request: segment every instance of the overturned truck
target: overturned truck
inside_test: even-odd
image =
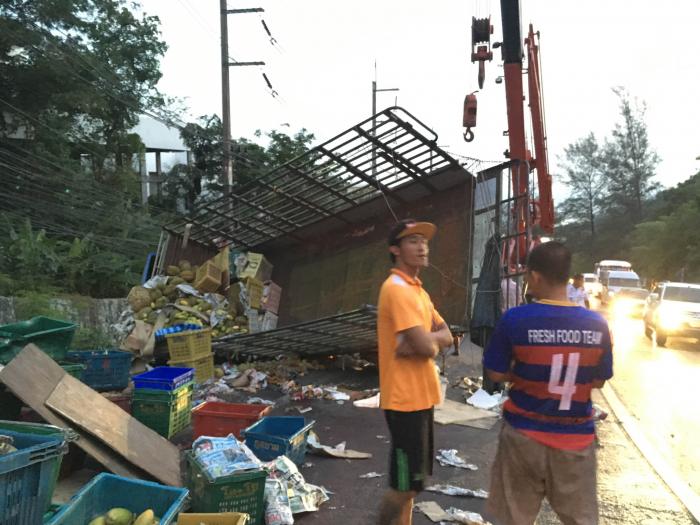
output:
[[[213,257],[225,245],[232,251],[261,252],[274,267],[274,282],[283,290],[275,329],[255,333],[231,335],[215,339],[216,352],[269,356],[289,352],[312,355],[375,351],[376,303],[380,286],[390,267],[385,236],[397,218],[413,217],[433,221],[440,230],[431,245],[431,266],[420,277],[449,324],[467,325],[471,307],[473,211],[475,177],[437,144],[438,136],[412,114],[397,106],[380,112],[245,185],[234,186],[229,194],[204,205],[190,216],[165,224],[153,271],[154,276],[183,258],[197,265]]]

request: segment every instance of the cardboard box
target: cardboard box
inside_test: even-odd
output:
[[[268,312],[272,312],[274,314],[278,314],[281,297],[282,289],[279,285],[271,281],[266,281],[264,285],[262,297],[262,308]]]
[[[203,293],[209,293],[216,292],[222,284],[222,271],[212,259],[204,263],[198,268],[195,279],[194,286],[197,290]]]
[[[247,301],[249,303],[244,306],[257,310],[261,308],[264,284],[258,279],[249,277],[243,280],[246,289]]]
[[[268,311],[264,314],[261,325],[261,331],[265,331],[272,330],[277,328],[278,320],[278,316]]]
[[[245,309],[245,315],[248,320],[248,327],[249,333],[257,333],[261,331],[261,321],[258,310],[252,309]]]
[[[258,253],[248,252],[246,256],[247,260],[246,264],[243,269],[238,275],[239,279],[250,278],[254,278],[262,282],[270,280],[272,275],[273,266],[262,254]]]

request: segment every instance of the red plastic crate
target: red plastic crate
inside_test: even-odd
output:
[[[237,438],[241,438],[241,431],[268,414],[271,410],[270,406],[258,404],[239,404],[220,402],[208,401],[195,408],[192,412],[193,438],[201,436],[223,437],[233,433]]]

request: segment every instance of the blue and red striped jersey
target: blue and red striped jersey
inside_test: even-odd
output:
[[[600,314],[567,302],[541,301],[510,309],[502,316],[484,353],[484,367],[499,373],[511,372],[513,380],[508,399],[504,405],[504,419],[515,428],[543,444],[560,449],[582,449],[594,440],[594,423],[592,417],[591,391],[593,380],[606,380],[612,378],[612,340],[607,322]]]

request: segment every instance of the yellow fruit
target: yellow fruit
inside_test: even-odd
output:
[[[179,263],[179,268],[184,271],[191,270],[191,266],[192,267],[190,262],[186,260],[181,260]]]
[[[192,282],[195,278],[195,274],[193,271],[189,270],[183,270],[180,274],[181,278],[188,282]]]
[[[89,524],[90,525],[106,525],[106,521],[104,516],[100,516],[92,520]]]
[[[123,508],[112,508],[105,516],[105,525],[130,525],[133,519],[133,513],[127,509]]]
[[[166,272],[168,276],[176,276],[180,275],[180,268],[177,266],[172,265],[167,267]]]
[[[152,509],[148,509],[138,516],[138,518],[134,521],[133,525],[152,525],[155,519],[155,515]]]

